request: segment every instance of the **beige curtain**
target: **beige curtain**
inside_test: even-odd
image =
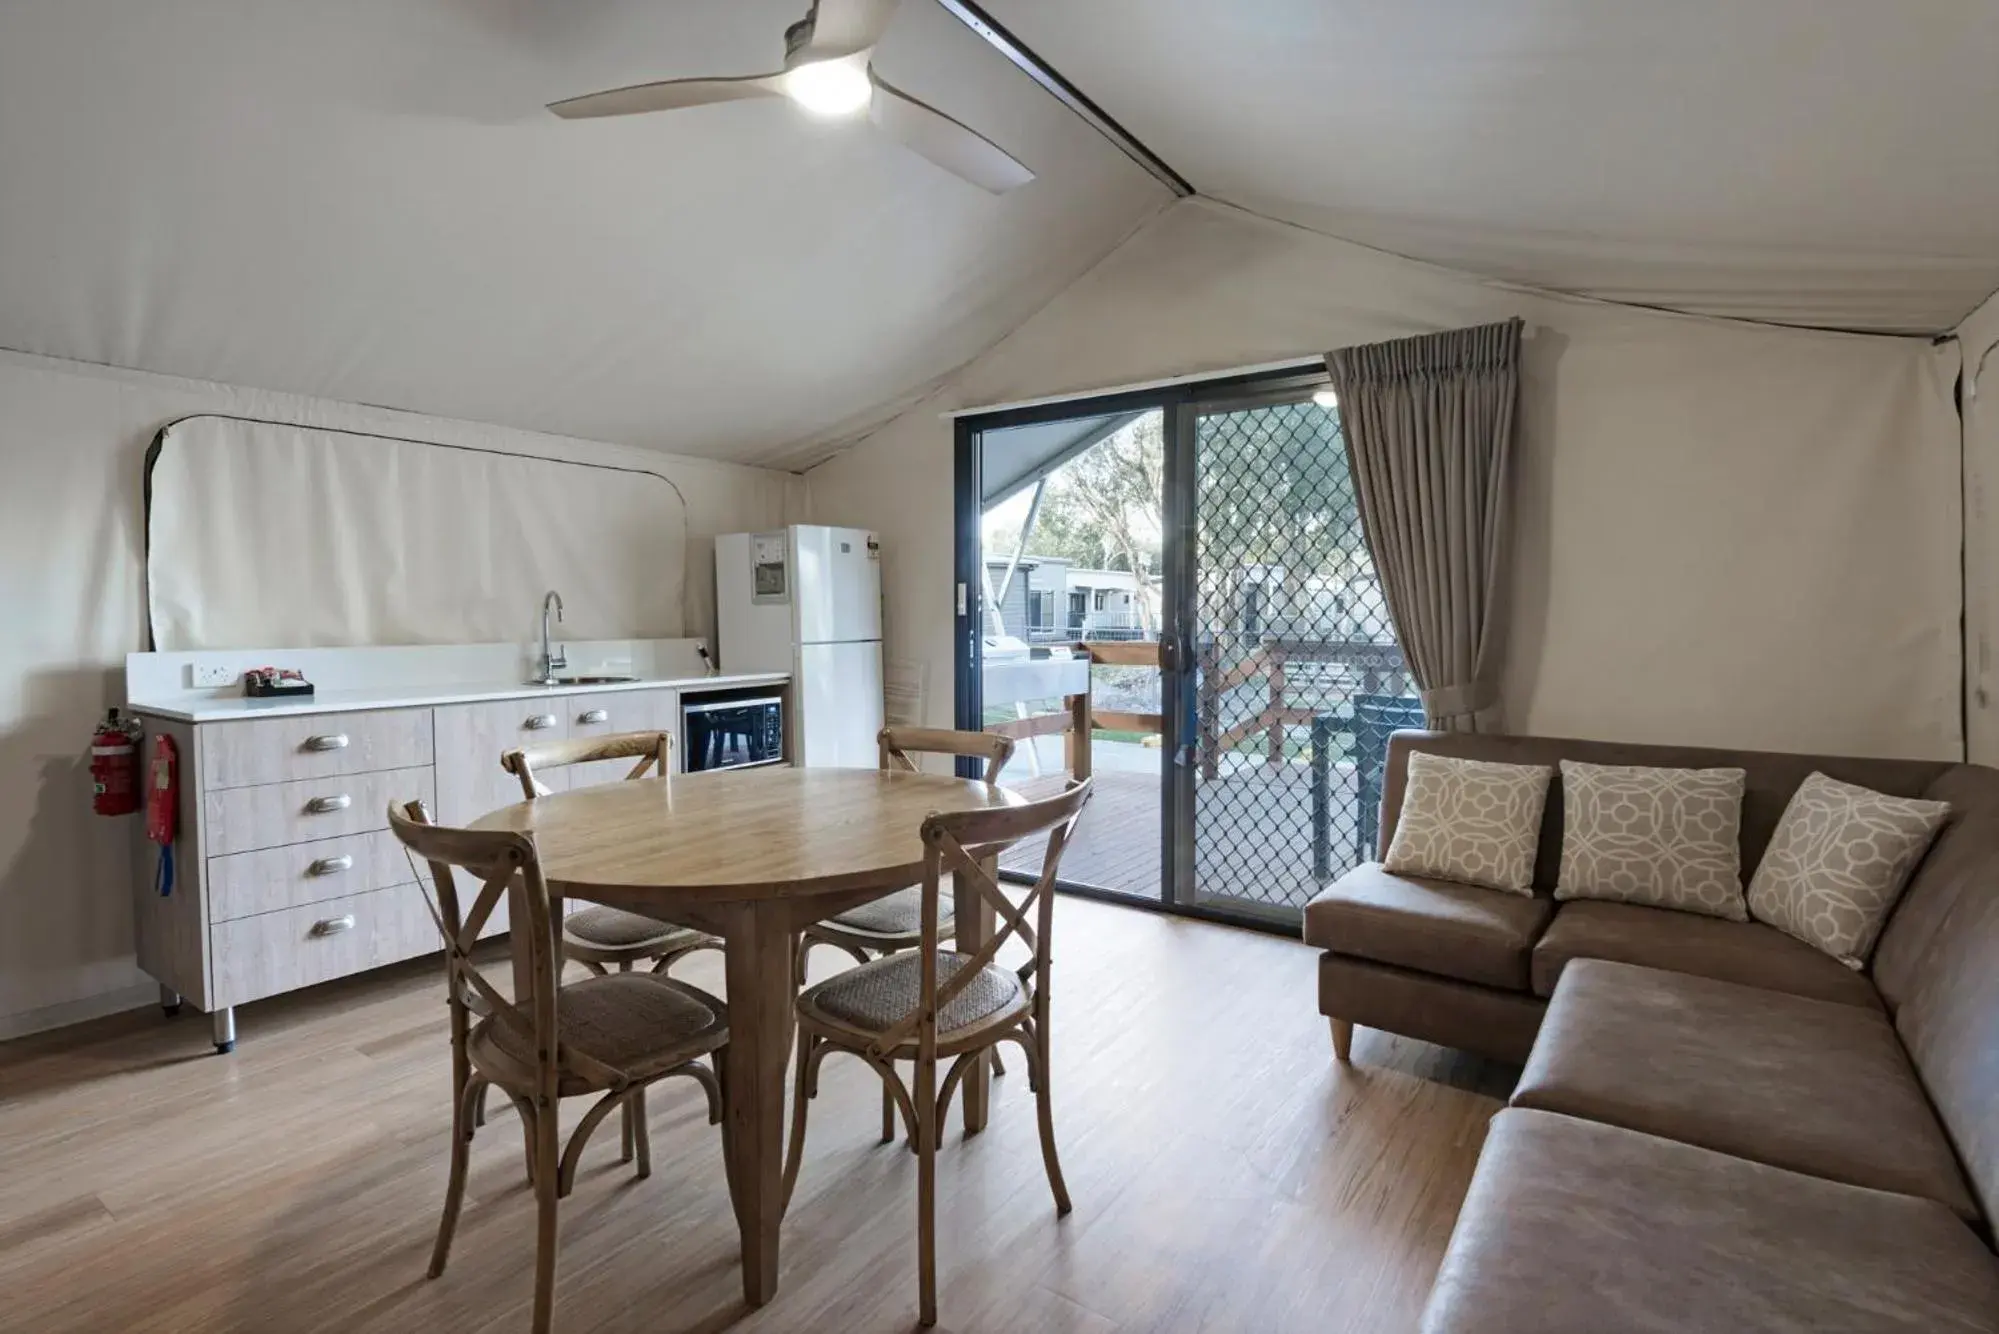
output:
[[[1334,351],[1325,357],[1337,400],[1365,533],[1406,660],[1418,685],[1429,726],[1443,731],[1488,732],[1501,729],[1495,675],[1508,510],[1508,466],[1515,426],[1522,321],[1514,321]]]

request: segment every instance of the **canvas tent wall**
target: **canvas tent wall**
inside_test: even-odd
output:
[[[933,679],[950,679],[951,535],[952,431],[948,411],[1297,359],[1301,352],[1522,315],[1538,331],[1527,347],[1512,587],[1516,618],[1502,678],[1509,726],[1544,733],[1946,758],[1960,754],[1960,495],[1955,343],[1779,329],[1644,311],[1534,292],[1391,257],[1196,199],[1177,203],[960,377],[855,448],[808,474],[815,510],[848,515],[882,530],[891,654],[926,663]],[[932,699],[931,721],[949,722],[950,701]]]

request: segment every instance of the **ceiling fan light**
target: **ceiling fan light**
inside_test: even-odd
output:
[[[848,60],[830,60],[796,66],[784,75],[784,91],[796,103],[812,114],[831,117],[855,114],[869,105],[873,90],[871,81],[863,68]]]

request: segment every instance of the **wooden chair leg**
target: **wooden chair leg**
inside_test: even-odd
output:
[[[636,1149],[637,1163],[636,1177],[641,1180],[649,1178],[651,1171],[649,1128],[645,1086],[640,1086],[629,1095],[626,1105]]]
[[[471,1113],[476,1100],[483,1100],[484,1081],[466,1081],[454,1100],[452,1145],[446,1199],[427,1275],[434,1280],[444,1272],[462,1205],[465,1182],[469,1164],[469,1150],[476,1127]]]
[[[537,1246],[532,1321],[533,1334],[552,1334],[553,1292],[558,1244],[558,1184],[559,1170],[556,1110],[552,1100],[547,1107],[534,1106],[535,1188],[537,1203]]]
[[[1059,1216],[1067,1216],[1072,1207],[1059,1161],[1054,1133],[1050,1087],[1050,1054],[1045,1021],[1037,1026],[1034,1036],[1034,1079],[1038,1126],[1045,1167]]]
[[[719,1059],[715,1070],[697,1060],[684,1067],[682,1072],[694,1080],[703,1088],[707,1103],[709,1124],[716,1125],[720,1123],[722,1115],[722,1097],[719,1076]]]
[[[993,1076],[1004,1076],[1006,1072],[997,1044],[991,1049],[990,1056],[991,1068]]]
[[[882,1089],[882,1123],[880,1143],[889,1144],[895,1140],[897,1132],[897,1109],[893,1093],[885,1080]]]
[[[934,1056],[927,1059],[920,1057],[916,1063],[916,1132],[919,1167],[918,1173],[919,1317],[921,1325],[928,1328],[937,1322],[936,1269],[935,1166],[938,1125],[937,1105],[936,1064]]]
[[[812,1055],[818,1040],[802,1032],[797,1037],[796,1083],[793,1100],[793,1114],[784,1168],[780,1213],[788,1208],[800,1168],[806,1133],[807,1106],[810,1100],[813,1064]]]
[[[1342,1063],[1350,1063],[1350,1052],[1354,1025],[1349,1021],[1331,1017],[1329,1021],[1336,1060]]]
[[[558,1198],[567,1198],[572,1191],[582,1153],[598,1126],[614,1107],[621,1111],[627,1106],[626,1097],[607,1094],[589,1108],[573,1130],[559,1165]]]
[[[475,1076],[469,1081],[468,1088],[476,1090],[476,1096],[472,1104],[473,1108],[472,1125],[476,1127],[483,1127],[487,1124],[488,1110],[487,1104],[490,1087],[484,1079]]]
[[[523,1134],[527,1178],[531,1187],[536,1183],[536,1148],[534,1115],[532,1109],[532,1104],[523,1099],[516,1097],[514,1099]]]
[[[635,1136],[632,1107],[629,1099],[624,1105],[621,1112],[621,1147],[620,1164],[633,1162],[635,1154]]]

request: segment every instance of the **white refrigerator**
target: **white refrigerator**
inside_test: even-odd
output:
[[[715,540],[719,669],[725,673],[784,672],[792,676],[789,732],[793,762],[808,767],[874,767],[877,763],[876,737],[884,718],[879,546],[873,534],[863,529],[798,525],[766,532],[721,535]]]

